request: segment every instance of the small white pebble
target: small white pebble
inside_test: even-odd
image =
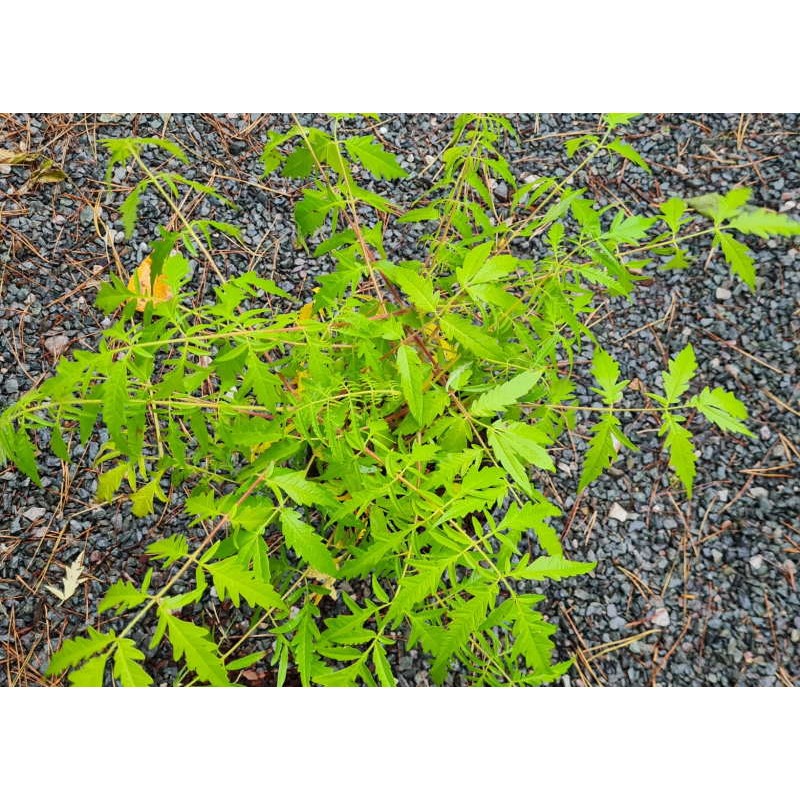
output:
[[[751,567],[754,571],[758,571],[763,565],[764,559],[760,554],[756,554],[749,559],[749,563]]]
[[[33,522],[39,519],[45,515],[47,509],[40,507],[31,507],[26,510],[23,515],[26,519]]]
[[[665,628],[670,625],[670,615],[666,608],[662,607],[656,610],[651,619],[653,625]]]

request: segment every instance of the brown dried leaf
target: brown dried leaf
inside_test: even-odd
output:
[[[0,164],[15,165],[36,163],[40,158],[40,154],[36,152],[14,151],[0,148]]]

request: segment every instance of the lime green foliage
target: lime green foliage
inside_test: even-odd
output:
[[[740,277],[753,284],[751,261],[735,234],[789,235],[798,223],[746,205],[747,193],[687,201],[672,197],[651,217],[631,216],[621,207],[597,208],[573,182],[583,165],[603,154],[649,168],[623,137],[628,115],[606,115],[596,132],[568,142],[568,151],[582,159],[569,179],[541,178],[519,185],[502,150],[514,130],[505,118],[489,115],[458,116],[431,189],[404,210],[358,183],[365,172],[382,181],[407,177],[395,156],[369,135],[341,136],[339,116],[326,131],[300,125],[270,134],[262,155],[263,169],[301,182],[294,210],[299,243],[330,266],[303,307],[272,282],[252,272],[218,281],[214,301],[193,308],[182,250],[200,251],[213,267],[212,229],[236,237],[237,230],[211,220],[189,221],[179,215],[181,191],[217,193],[174,172],[152,171],[142,157],[145,147],[185,162],[182,150],[156,138],[106,141],[112,167],[125,163],[144,174],[120,208],[127,233],[134,229],[141,193],[155,190],[174,211],[182,227],[153,241],[151,276],[165,275],[175,296],[139,311],[125,280],[113,277],[99,289],[96,304],[115,319],[95,352],[77,350],[59,362],[54,375],[0,416],[0,456],[37,481],[35,431],[47,426],[54,455],[67,461],[73,443],[86,442],[98,424],[110,435],[98,458],[97,502],[128,499],[136,515],[158,514],[169,493],[182,498],[193,528],[146,545],[153,566],[140,586],[124,579],[108,587],[97,611],[119,615],[116,624],[66,642],[53,656],[47,675],[68,671],[74,685],[148,685],[147,655],[164,643],[182,668],[178,682],[229,685],[249,665],[267,658],[280,685],[292,671],[304,685],[395,685],[392,651],[397,637],[427,653],[432,680],[444,683],[456,661],[472,685],[533,685],[556,680],[570,664],[553,662],[553,627],[538,610],[549,582],[588,574],[595,564],[569,560],[551,520],[561,513],[543,494],[543,474],[554,471],[553,446],[580,418],[591,428],[578,490],[585,490],[631,442],[622,428],[629,382],[586,325],[603,294],[630,296],[650,259],[666,256],[673,267],[688,264],[684,240],[698,236],[696,211],[713,221],[708,231]],[[663,372],[663,394],[649,393],[671,465],[689,497],[695,472],[689,409],[730,433],[748,435],[744,405],[720,387],[688,394],[698,366],[689,344]],[[198,625],[200,604],[229,602],[250,611],[250,628],[237,636]],[[424,245],[424,260],[393,263],[383,247],[385,230],[401,224]],[[598,405],[577,408],[572,364],[588,341]],[[517,256],[516,242],[544,235],[549,255],[538,260]],[[149,644],[136,644],[134,635],[146,616],[157,622]],[[499,206],[492,190],[495,179],[507,182],[510,201]]]
[[[753,206],[747,203],[751,195],[751,189],[744,187],[738,187],[723,195],[715,193],[708,194],[689,199],[688,205],[704,216],[712,220],[714,224],[714,243],[721,247],[723,254],[733,273],[743,280],[751,289],[755,289],[756,277],[753,259],[747,246],[727,231],[732,230],[745,234],[753,234],[766,239],[772,236],[800,236],[800,221],[770,210]]]

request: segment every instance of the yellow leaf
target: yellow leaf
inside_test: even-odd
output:
[[[313,303],[307,303],[301,307],[298,313],[298,320],[303,321],[310,319],[313,314]]]
[[[428,323],[423,327],[422,331],[425,336],[431,338],[437,338],[441,347],[442,352],[448,362],[454,361],[458,356],[457,352],[446,338],[438,331],[437,326],[433,323]]]
[[[335,601],[338,599],[339,592],[335,587],[335,578],[317,570],[310,566],[307,571],[307,576],[323,586],[330,591],[331,598]],[[315,597],[320,598],[323,596],[316,593],[313,593]]]
[[[151,288],[151,257],[147,256],[138,267],[128,283],[128,289],[138,295],[137,306],[137,311],[143,311],[149,301],[155,305],[171,300],[174,295],[166,277],[162,274],[156,278],[154,286]]]

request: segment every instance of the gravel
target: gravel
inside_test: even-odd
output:
[[[759,291],[754,295],[732,278],[720,255],[703,242],[690,269],[668,273],[648,268],[632,302],[611,298],[595,331],[621,365],[623,378],[637,378],[649,392],[658,390],[666,359],[692,340],[701,369],[697,380],[734,391],[750,408],[755,439],[720,434],[702,423],[690,423],[700,455],[694,500],[675,494],[649,418],[629,413],[623,423],[642,452],[622,453],[612,469],[579,497],[575,488],[590,419],[581,417],[570,446],[555,454],[559,468],[548,488],[567,511],[558,525],[568,557],[600,562],[592,574],[546,587],[545,613],[558,625],[558,656],[577,660],[564,685],[796,685],[800,677],[800,601],[795,587],[800,539],[798,372],[800,265],[796,240],[747,240],[756,257]],[[178,142],[192,157],[185,176],[212,184],[238,205],[230,210],[204,198],[192,212],[239,224],[244,233],[243,246],[223,239],[227,275],[254,268],[300,298],[308,298],[314,277],[326,267],[293,248],[292,204],[299,184],[275,178],[260,184],[258,156],[269,129],[286,130],[293,122],[287,115],[0,115],[0,148],[41,150],[70,176],[63,184],[29,186],[27,168],[0,171],[0,406],[5,406],[49,374],[57,357],[70,348],[90,348],[110,321],[92,305],[97,285],[113,268],[115,252],[128,267],[139,262],[166,215],[162,202],[145,194],[137,234],[127,242],[117,210],[122,194],[107,196],[102,183],[105,166],[98,137],[123,135],[164,136]],[[140,579],[147,566],[141,550],[154,536],[187,531],[177,495],[151,517],[135,519],[127,501],[95,507],[96,458],[105,437],[101,431],[86,446],[73,449],[74,463],[65,468],[43,449],[41,490],[10,466],[0,473],[0,684],[36,685],[61,639],[102,623],[94,608],[109,584],[121,577]],[[744,185],[752,187],[754,203],[796,214],[800,196],[797,115],[647,115],[633,122],[625,136],[653,166],[652,176],[613,157],[591,165],[576,182],[602,205],[623,197],[630,211],[646,212],[672,194],[686,196]],[[431,160],[446,143],[452,121],[447,115],[387,115],[369,128],[401,156],[411,178],[391,185],[365,180],[366,188],[389,192],[400,206],[429,184]],[[508,148],[520,180],[539,174],[566,175],[572,162],[565,157],[562,134],[595,126],[593,116],[516,115],[520,141]],[[400,636],[392,656],[401,685],[427,686],[429,664],[417,649],[405,650]],[[66,566],[84,553],[88,578],[63,605],[44,586],[60,584]],[[164,645],[148,655],[147,667],[162,685],[179,678]],[[420,248],[392,227],[385,238],[389,257],[419,258]],[[247,625],[247,615],[222,607],[231,636]],[[194,265],[199,294],[212,291],[214,279],[200,262]],[[130,186],[134,175],[121,166],[111,176],[115,186]],[[250,683],[269,683],[275,675],[268,668],[251,671]],[[499,204],[508,201],[509,186],[499,181],[492,189]],[[216,626],[208,603],[197,614]],[[588,377],[579,400],[591,400]],[[456,671],[447,681],[459,685],[462,675]],[[144,647],[152,630],[139,632]],[[535,243],[519,253],[539,253]]]

